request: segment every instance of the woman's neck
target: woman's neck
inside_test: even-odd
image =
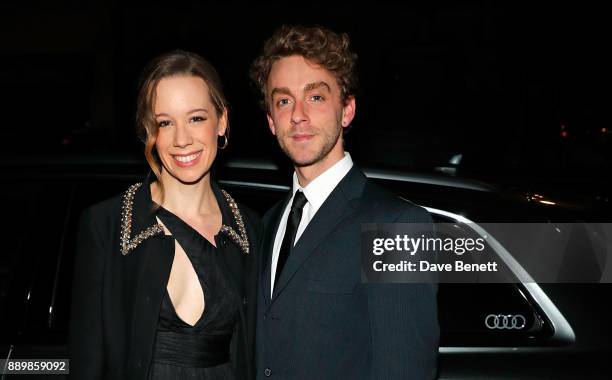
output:
[[[154,201],[173,213],[179,215],[187,217],[221,212],[220,211],[215,196],[212,190],[209,173],[196,183],[186,184],[173,177],[165,171],[162,171],[160,180],[163,184],[163,188],[164,194],[162,203],[160,188],[158,182],[151,183],[151,193]]]

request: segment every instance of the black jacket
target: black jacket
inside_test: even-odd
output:
[[[264,234],[262,248],[260,289],[258,293],[257,328],[257,378],[300,379],[419,379],[432,379],[436,373],[439,332],[437,316],[436,285],[431,283],[413,284],[364,284],[361,280],[361,264],[360,235],[362,223],[432,223],[432,219],[426,210],[403,200],[372,183],[354,166],[331,193],[314,216],[292,250],[270,298],[271,259],[274,240],[283,211],[291,196],[271,209],[264,218]]]
[[[174,238],[155,231],[157,223],[152,208],[149,179],[133,192],[133,202],[126,198],[126,193],[90,207],[82,215],[78,234],[73,287],[70,337],[71,377],[77,379],[146,379],[151,362],[162,298],[168,281],[174,256]],[[220,244],[226,247],[224,258],[224,269],[232,279],[244,301],[231,345],[231,360],[238,379],[248,379],[252,377],[255,307],[257,252],[260,220],[251,210],[239,205],[249,243],[249,252],[245,253],[244,248],[226,234],[219,233]],[[213,190],[226,220],[235,220],[231,227],[240,231],[233,215],[229,212],[228,201],[213,181]],[[124,256],[125,247],[130,250]]]

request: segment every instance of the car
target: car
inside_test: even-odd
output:
[[[76,229],[81,212],[90,205],[125,191],[130,184],[141,181],[149,173],[146,163],[138,156],[77,155],[61,157],[34,157],[18,161],[4,160],[0,189],[4,203],[3,222],[6,242],[0,257],[0,359],[35,358],[68,358],[67,341]],[[441,283],[438,292],[440,333],[439,379],[583,379],[609,378],[612,373],[609,361],[612,345],[611,315],[608,304],[612,290],[611,284],[540,283],[528,281],[515,283]],[[486,235],[485,222],[541,222],[605,221],[610,209],[589,201],[564,200],[449,175],[364,168],[366,175],[403,198],[425,207],[437,222],[457,224],[469,234],[480,236]],[[215,164],[214,177],[236,199],[262,214],[290,189],[290,172],[271,161],[241,159]],[[492,250],[511,262],[514,254],[498,242]],[[518,262],[514,262],[513,271],[524,270]]]

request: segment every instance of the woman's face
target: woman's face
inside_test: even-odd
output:
[[[161,79],[157,86],[154,107],[154,113],[158,128],[158,133],[156,141],[156,150],[165,171],[180,182],[185,183],[193,183],[197,182],[207,175],[216,156],[217,148],[217,137],[224,135],[227,124],[227,118],[226,114],[218,116],[209,95],[209,88],[203,79],[195,76],[174,76]]]

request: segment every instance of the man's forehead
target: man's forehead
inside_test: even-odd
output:
[[[291,56],[289,57],[284,57],[275,62],[272,67],[268,79],[268,88],[270,92],[274,90],[283,88],[292,90],[299,89],[308,91],[314,88],[321,87],[327,88],[331,91],[334,88],[338,87],[334,75],[328,70],[317,64],[307,60],[301,56]]]

